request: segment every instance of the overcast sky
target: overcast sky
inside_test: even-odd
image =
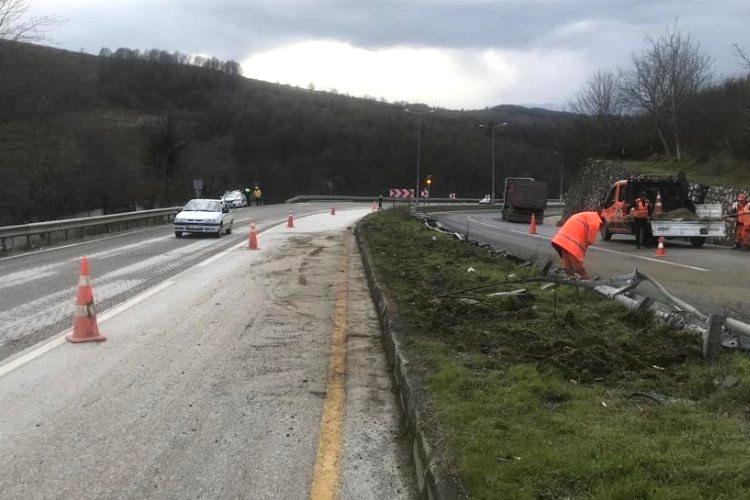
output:
[[[217,0],[32,0],[34,14],[55,14],[64,21],[49,30],[50,42],[59,47],[96,53],[102,47],[159,48],[240,61],[246,77],[304,86],[313,83],[316,88],[399,101],[419,102],[450,108],[481,108],[504,103],[564,108],[585,79],[596,69],[627,66],[631,53],[644,49],[644,36],[657,34],[677,18],[680,29],[691,33],[715,62],[716,76],[736,75],[740,70],[732,48],[735,42],[750,48],[750,0],[691,1],[687,0],[642,1],[597,0],[583,1],[502,1],[480,0],[352,1],[282,0],[260,1]]]

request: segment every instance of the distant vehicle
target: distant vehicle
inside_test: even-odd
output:
[[[490,204],[491,202],[491,196],[488,194],[484,196],[478,203],[483,204]]]
[[[239,190],[232,190],[230,191],[226,191],[221,198],[221,201],[225,202],[230,208],[238,208],[247,206],[248,202],[244,194]]]
[[[501,215],[501,219],[513,222],[518,222],[529,223],[532,215],[534,213],[537,224],[542,224],[547,203],[548,190],[546,182],[536,181],[532,178],[522,178],[510,177],[505,179],[505,185]]]
[[[231,234],[234,217],[229,208],[223,201],[214,199],[194,199],[189,201],[177,215],[174,220],[174,229],[176,238],[181,238],[184,233],[210,233],[217,237],[221,237],[222,233]]]
[[[615,182],[602,204],[602,215],[606,222],[601,228],[601,239],[610,240],[613,234],[634,234],[633,218],[630,209],[641,192],[645,192],[652,207],[645,240],[651,240],[663,236],[667,239],[681,238],[687,240],[695,247],[702,247],[708,237],[724,237],[726,231],[721,204],[696,205],[689,199],[689,186],[683,172],[677,175],[662,175],[646,174],[634,176]],[[652,212],[656,205],[657,193],[662,204],[663,214],[659,215]]]

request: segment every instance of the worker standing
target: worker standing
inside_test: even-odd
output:
[[[256,186],[253,191],[253,198],[256,206],[261,206],[262,192],[258,186]]]
[[[735,217],[735,240],[733,248],[737,249],[741,249],[747,246],[747,236],[748,224],[750,217],[746,214],[748,205],[746,194],[743,192],[738,195],[736,201],[732,203],[731,212],[731,216]]]
[[[630,211],[633,221],[633,232],[636,238],[636,248],[639,249],[641,245],[645,243],[646,234],[648,227],[648,220],[651,210],[651,204],[647,197],[645,192],[642,191],[637,199],[636,198]]]
[[[551,244],[561,257],[563,269],[568,276],[578,275],[584,279],[590,279],[583,265],[586,250],[594,242],[603,222],[600,211],[588,211],[574,214],[566,221],[552,240]]]
[[[382,209],[383,197],[383,193],[379,194],[377,202],[378,202],[378,211],[381,211]]]
[[[250,187],[245,187],[244,192],[246,202],[246,206],[248,206],[248,207],[252,205],[252,193]]]

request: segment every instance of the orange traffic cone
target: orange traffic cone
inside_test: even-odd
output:
[[[287,224],[287,228],[294,228],[294,220],[292,211],[290,208],[288,215]]]
[[[663,207],[661,198],[660,193],[660,191],[657,191],[657,196],[655,202],[654,210],[653,213],[659,215],[663,214]]]
[[[80,263],[79,282],[76,297],[76,306],[73,324],[73,331],[66,335],[66,339],[71,342],[76,343],[95,341],[105,341],[107,337],[99,333],[96,317],[93,296],[93,292],[90,280],[87,257],[83,256]]]
[[[248,250],[258,250],[259,248],[258,244],[256,227],[254,223],[251,223],[250,230],[248,238]]]
[[[529,230],[529,234],[536,235],[537,233],[537,226],[536,221],[535,214],[532,213],[530,221]]]
[[[334,216],[335,215],[336,215],[335,207],[333,207],[332,206],[330,215]]]
[[[657,257],[662,257],[666,256],[665,248],[664,243],[665,239],[662,235],[660,238],[659,236],[658,244],[655,255]]]

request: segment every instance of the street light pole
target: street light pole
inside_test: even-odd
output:
[[[420,196],[421,188],[420,164],[421,156],[421,144],[422,122],[422,117],[429,114],[434,113],[433,108],[426,112],[419,112],[405,108],[405,112],[417,115],[417,152],[416,175],[415,204],[418,205]]]
[[[490,203],[493,204],[495,203],[495,158],[494,135],[495,130],[502,127],[509,125],[509,122],[504,122],[494,126],[491,122],[487,124],[480,124],[479,127],[487,129],[490,138],[491,160],[491,186]]]

